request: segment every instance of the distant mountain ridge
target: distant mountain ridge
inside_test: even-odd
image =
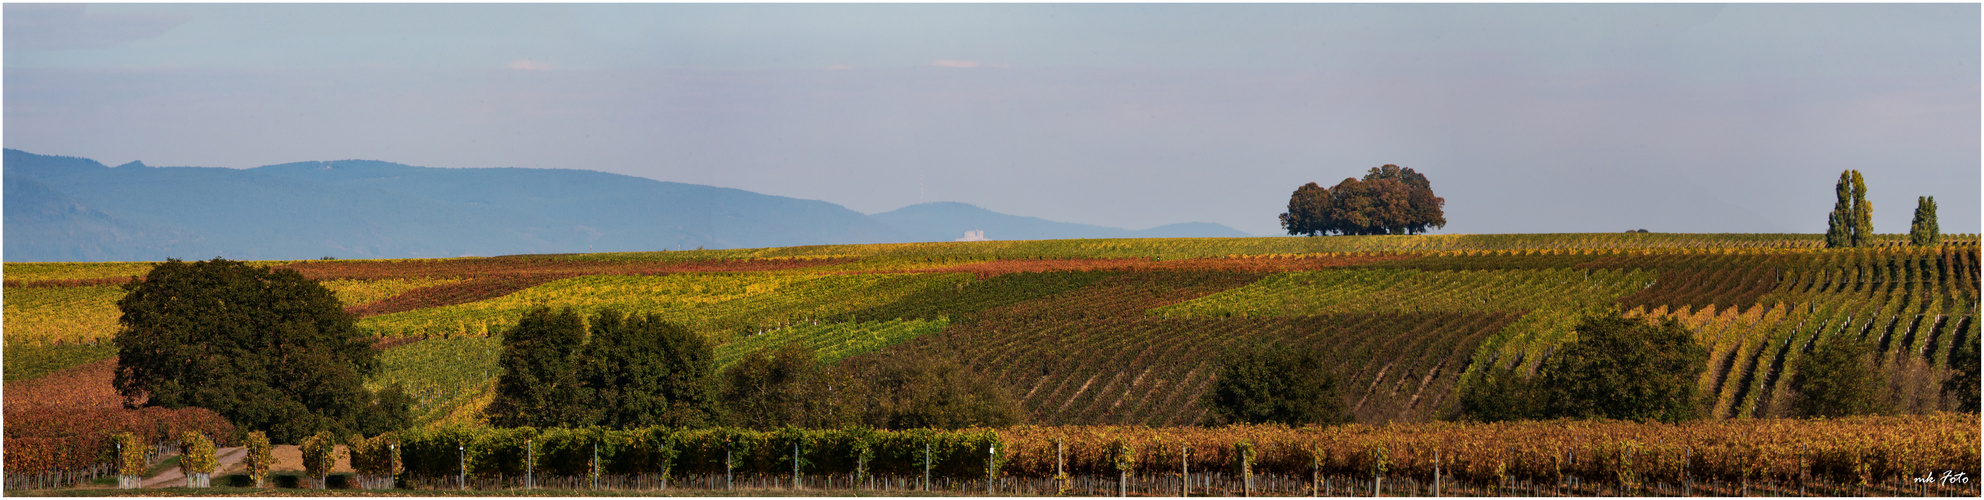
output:
[[[667,250],[955,240],[972,230],[983,231],[988,239],[1248,236],[1223,225],[1203,223],[1176,224],[1136,231],[1007,215],[960,203],[927,203],[868,216],[829,202],[768,195],[735,189],[661,181],[589,170],[500,168],[431,168],[368,160],[290,163],[247,169],[146,166],[138,161],[112,168],[84,158],[39,155],[7,148],[4,157],[4,259],[9,262],[204,259],[218,256],[233,259],[410,258],[513,254]]]

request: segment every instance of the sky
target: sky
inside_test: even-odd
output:
[[[246,168],[287,162],[368,159],[432,167],[577,168],[831,202],[868,214],[934,200],[964,202],[1004,213],[1132,229],[1182,222],[1216,222],[1256,235],[1283,234],[1276,217],[1303,182],[1331,185],[1386,163],[1414,168],[1446,199],[1446,233],[1654,232],[1821,233],[1841,170],[1858,169],[1866,179],[1877,233],[1905,233],[1918,196],[1935,196],[1945,233],[1981,232],[1980,8],[1978,4],[623,4],[5,4],[4,8],[4,145],[29,152],[154,165]]]

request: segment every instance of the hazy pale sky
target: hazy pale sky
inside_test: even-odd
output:
[[[1218,222],[1259,235],[1275,234],[1290,192],[1305,181],[1332,184],[1388,162],[1415,168],[1447,199],[1447,233],[1548,232],[1822,232],[1840,170],[1859,169],[1866,177],[1878,232],[1905,232],[1918,195],[1936,196],[1946,232],[1980,232],[1980,12],[1978,4],[1444,4],[976,4],[968,5],[562,4],[8,4],[4,8],[4,137],[5,147],[119,163],[246,168],[293,161],[373,159],[423,166],[579,168],[827,201],[871,214],[925,201],[961,201],[1006,213],[1135,229],[1188,221]]]

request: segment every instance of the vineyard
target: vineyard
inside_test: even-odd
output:
[[[1788,484],[1802,477],[1872,487],[1923,464],[1909,460],[1969,460],[1955,470],[1975,472],[1978,423],[1936,414],[1960,409],[1940,391],[1958,347],[1978,339],[1979,241],[1975,235],[1946,235],[1940,248],[1908,247],[1906,235],[1881,235],[1873,248],[1824,250],[1821,235],[1629,234],[1363,236],[1359,237],[993,241],[438,259],[256,262],[322,280],[384,350],[370,389],[400,384],[415,398],[420,432],[483,432],[479,412],[492,395],[499,335],[530,307],[571,307],[585,316],[608,309],[659,316],[712,339],[719,366],[759,349],[797,342],[825,364],[880,353],[948,357],[1002,385],[1017,398],[1031,426],[996,432],[1011,454],[997,463],[1012,477],[1054,477],[1038,459],[1060,440],[1071,472],[1115,481],[1117,469],[1095,468],[1096,447],[1121,439],[1135,449],[1139,487],[1184,487],[1142,464],[1179,462],[1165,447],[1190,444],[1192,472],[1231,473],[1235,442],[1252,442],[1262,468],[1287,487],[1334,475],[1372,488],[1370,468],[1352,459],[1384,447],[1386,473],[1404,484],[1432,483],[1430,452],[1443,456],[1442,475],[1472,484],[1567,484],[1568,478],[1610,485],[1677,484],[1681,477]],[[1653,320],[1678,319],[1710,353],[1697,387],[1710,420],[1695,424],[1543,423],[1472,426],[1436,422],[1456,417],[1457,397],[1487,370],[1508,366],[1532,377],[1542,360],[1572,341],[1579,318],[1610,311]],[[100,402],[108,387],[76,387],[79,397],[33,396],[62,388],[33,382],[77,376],[114,358],[120,285],[143,276],[151,263],[6,263],[4,300],[9,475],[22,463],[82,464],[81,454],[18,463],[13,431],[17,411],[51,412],[62,405],[16,405],[20,397]],[[1266,344],[1319,350],[1339,375],[1357,425],[1322,431],[1198,428],[1209,413],[1198,402],[1228,354]],[[1896,417],[1807,422],[1789,421],[1792,369],[1814,346],[1830,338],[1860,339],[1872,344]],[[1345,443],[1322,455],[1298,455],[1287,443]],[[1906,444],[1880,445],[1883,433],[1910,435]],[[1895,445],[1928,452],[1910,459]],[[1747,459],[1764,469],[1736,471]],[[1948,442],[1971,443],[1964,456]]]
[[[1430,423],[1298,428],[1259,426],[1160,428],[1136,426],[1022,426],[1004,429],[921,430],[779,430],[642,428],[630,430],[443,427],[374,437],[375,442],[394,445],[395,456],[379,445],[352,461],[387,464],[372,474],[394,477],[402,488],[500,490],[539,488],[662,491],[810,491],[897,494],[919,491],[1005,495],[1218,495],[1419,496],[1450,495],[1579,496],[1616,495],[1976,495],[1977,484],[1944,471],[1972,471],[1980,458],[1975,416],[1943,414],[1934,416],[1864,417],[1829,420],[1726,420],[1680,424],[1556,421],[1485,424]]]

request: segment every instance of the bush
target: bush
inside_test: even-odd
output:
[[[1577,339],[1543,361],[1536,378],[1526,380],[1517,368],[1492,368],[1481,370],[1479,378],[1461,392],[1459,404],[1460,419],[1487,422],[1513,420],[1567,418],[1602,418],[1639,421],[1656,420],[1670,423],[1699,418],[1701,403],[1694,384],[1706,366],[1707,352],[1682,325],[1670,318],[1656,325],[1615,314],[1584,318],[1575,329]]]
[[[1974,414],[1980,412],[1980,373],[1979,338],[1974,335],[1959,344],[1952,354],[1948,366],[1953,372],[1949,379],[1943,382],[1942,391],[1960,411]]]
[[[724,401],[731,424],[762,432],[790,425],[812,429],[831,429],[857,423],[857,401],[846,401],[826,383],[818,364],[813,362],[813,352],[800,342],[751,351],[724,371],[720,401]]]
[[[246,450],[246,455],[243,459],[243,463],[246,468],[246,477],[251,481],[253,487],[263,487],[267,482],[273,462],[272,455],[272,444],[262,431],[252,431],[247,433],[244,443]]]
[[[1792,410],[1793,416],[1821,418],[1890,413],[1890,409],[1881,395],[1884,390],[1883,380],[1872,364],[1872,349],[1864,342],[1854,338],[1835,336],[1822,341],[1811,352],[1795,361],[1789,385],[1793,395]]]
[[[1219,424],[1242,423],[1249,424],[1276,423],[1294,426],[1313,424],[1333,425],[1350,422],[1352,418],[1339,386],[1338,376],[1331,367],[1333,363],[1315,351],[1273,347],[1238,353],[1223,366],[1214,383],[1202,400],[1214,422]]]
[[[1575,330],[1577,338],[1545,363],[1535,389],[1542,405],[1542,418],[1603,418],[1640,421],[1657,420],[1670,423],[1699,418],[1699,403],[1695,383],[1706,366],[1707,352],[1680,323],[1670,317],[1657,325],[1615,314],[1583,319]]]
[[[218,466],[215,447],[213,442],[197,431],[184,431],[180,437],[181,457],[178,466],[183,475],[190,477],[194,474],[211,474]]]
[[[1461,392],[1458,403],[1461,420],[1480,422],[1492,422],[1534,419],[1541,415],[1540,406],[1535,389],[1522,375],[1519,367],[1504,368],[1486,368],[1478,372],[1479,376]]]
[[[299,445],[307,476],[319,480],[318,488],[323,490],[327,485],[322,481],[328,477],[337,460],[343,457],[344,453],[339,452],[335,447],[338,443],[336,436],[328,431],[324,431],[303,440]]]
[[[1005,427],[1022,422],[1024,414],[1017,401],[1006,388],[966,368],[949,358],[936,356],[913,356],[895,353],[877,353],[843,361],[837,368],[835,375],[843,390],[837,394],[820,394],[822,398],[837,397],[841,404],[862,410],[861,422],[873,427],[885,429],[916,429],[920,428],[957,429],[968,427]]]

